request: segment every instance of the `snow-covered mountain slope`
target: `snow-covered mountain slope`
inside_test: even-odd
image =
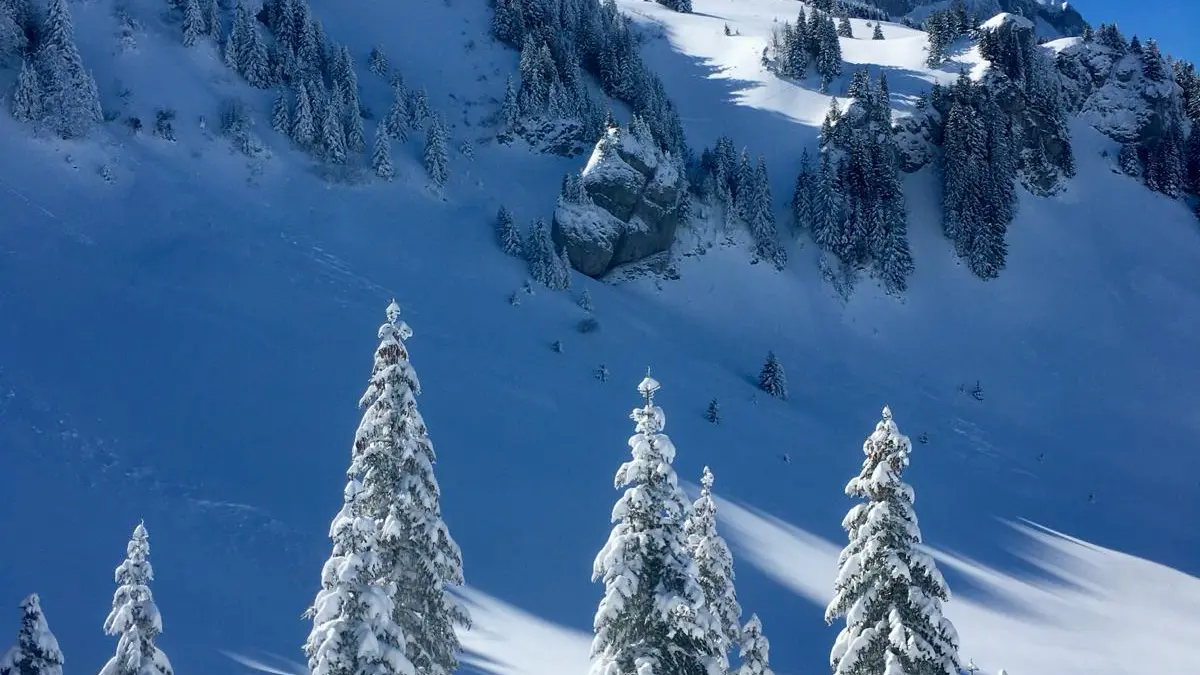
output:
[[[985,669],[1044,675],[1195,671],[1200,654],[1171,630],[1200,620],[1200,536],[1183,515],[1200,511],[1200,460],[1187,446],[1200,427],[1190,391],[1199,374],[1200,234],[1186,207],[1112,171],[1118,146],[1077,119],[1071,127],[1079,171],[1063,193],[1044,199],[1022,192],[1004,275],[982,283],[958,263],[940,228],[937,181],[931,167],[905,178],[915,275],[902,301],[863,283],[845,304],[821,281],[811,240],[786,235],[790,263],[778,273],[703,223],[684,229],[676,249],[679,278],[606,285],[575,274],[572,294],[539,290],[510,305],[528,272],[493,242],[496,208],[506,204],[522,223],[552,214],[562,175],[585,162],[496,144],[491,125],[518,55],[488,38],[490,14],[483,2],[312,2],[331,39],[347,43],[359,64],[380,43],[410,87],[425,87],[450,128],[451,148],[474,142],[474,157],[452,154],[450,181],[441,194],[425,188],[419,137],[394,147],[397,181],[337,181],[269,128],[270,93],[251,89],[224,67],[210,44],[186,49],[156,0],[71,3],[81,50],[115,119],[84,142],[36,138],[6,115],[0,118],[0,507],[0,600],[13,608],[36,590],[72,669],[100,669],[115,645],[101,631],[130,527],[145,518],[165,631],[160,643],[180,672],[242,670],[248,662],[293,672],[322,562],[383,307],[394,295],[416,334],[408,343],[425,391],[419,402],[437,451],[446,519],[461,547],[479,626],[467,639],[477,668],[503,674],[580,671],[578,649],[602,590],[588,579],[610,524],[613,471],[626,456],[637,381],[652,366],[683,478],[712,467],[720,496],[753,510],[723,505],[743,607],[762,616],[777,673],[820,672],[836,631],[824,625],[819,588],[833,586],[828,551],[842,543],[843,484],[861,465],[860,447],[885,402],[917,443],[910,472],[925,537],[944,560],[964,655]],[[791,0],[696,0],[692,16],[621,0],[647,38],[641,52],[679,109],[690,144],[698,150],[725,133],[767,159],[780,223],[803,148],[813,149],[828,99],[813,82],[784,82],[759,66],[770,28],[799,9]],[[846,62],[887,72],[895,109],[906,115],[929,84],[953,82],[960,65],[981,67],[976,49],[940,69],[924,68],[923,33],[887,23],[878,42],[863,21],[851,20],[855,38],[841,40]],[[225,97],[246,99],[270,154],[249,161],[215,132]],[[755,393],[754,379],[768,350],[777,352],[791,379],[787,403]],[[122,122],[133,114],[150,121],[160,106],[176,109],[176,142],[129,134]],[[378,118],[390,103],[387,82],[361,70],[362,103]],[[1002,521],[1024,518],[1083,540],[1023,538]],[[574,294],[591,292],[600,329],[583,334]],[[1086,621],[1053,603],[1065,592],[1088,610]],[[716,396],[723,422],[712,426],[701,414]],[[1107,645],[1102,658],[1079,652],[1088,644]],[[592,377],[602,363],[612,372],[606,383]],[[772,550],[795,551],[790,568]]]

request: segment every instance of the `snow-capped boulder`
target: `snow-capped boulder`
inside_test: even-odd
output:
[[[616,246],[620,241],[626,224],[595,204],[581,204],[561,202],[555,212],[552,233],[556,246],[565,247],[572,266],[584,274],[595,277],[602,275],[611,268]]]
[[[602,276],[617,266],[636,261],[666,250],[671,246],[679,221],[679,211],[687,192],[674,159],[658,150],[643,122],[635,118],[628,129],[611,126],[596,145],[588,162],[581,174],[582,194],[571,198],[561,199],[555,214],[552,233],[556,246],[564,247],[574,269],[593,277]]]

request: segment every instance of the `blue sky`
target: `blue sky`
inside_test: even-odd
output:
[[[1126,35],[1136,34],[1143,38],[1154,37],[1168,54],[1194,62],[1200,61],[1200,43],[1196,39],[1196,33],[1200,26],[1200,2],[1190,0],[1072,0],[1072,4],[1094,25],[1104,22],[1116,21]]]

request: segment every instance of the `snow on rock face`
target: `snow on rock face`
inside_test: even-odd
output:
[[[681,201],[687,197],[680,174],[672,160],[658,149],[641,121],[635,117],[628,129],[613,127],[600,139],[581,174],[581,178],[589,203],[560,202],[555,214],[552,233],[556,246],[565,247],[572,267],[589,276],[598,277],[621,265],[640,260],[669,249],[678,226]]]
[[[1120,54],[1096,42],[1081,42],[1061,50],[1058,57],[1058,69],[1063,75],[1064,87],[1083,119],[1100,132],[1119,142],[1132,142],[1161,136],[1164,132],[1166,121],[1176,107],[1178,88],[1170,77],[1155,82],[1145,76],[1143,57],[1133,53]]]
[[[979,26],[981,30],[995,30],[1007,25],[1013,25],[1017,27],[1033,30],[1035,25],[1025,17],[1003,12],[994,16]]]

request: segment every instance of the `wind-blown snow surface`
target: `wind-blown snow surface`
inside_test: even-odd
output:
[[[1080,175],[1056,199],[1023,198],[1011,235],[1009,267],[997,281],[981,283],[956,263],[939,229],[935,177],[927,170],[907,178],[915,275],[905,302],[884,298],[866,282],[846,307],[819,281],[812,245],[793,244],[788,270],[749,265],[745,249],[720,247],[682,260],[680,281],[607,286],[576,277],[592,294],[601,330],[583,335],[574,298],[541,290],[510,307],[526,271],[493,244],[491,223],[502,201],[524,222],[552,213],[562,173],[584,163],[481,144],[473,162],[455,155],[444,200],[421,188],[418,139],[395,151],[400,179],[391,185],[329,186],[259,120],[275,156],[256,172],[193,124],[201,113],[215,120],[217,95],[235,90],[267,111],[270,93],[247,90],[201,48],[186,52],[160,22],[161,4],[145,0],[134,5],[146,26],[135,50],[114,55],[109,3],[72,4],[85,58],[111,106],[119,77],[144,120],[161,104],[178,108],[179,143],[129,138],[115,125],[99,143],[35,141],[6,117],[0,124],[0,495],[0,601],[14,608],[1,625],[15,629],[19,599],[36,590],[73,668],[98,670],[115,646],[101,631],[129,527],[146,518],[165,632],[159,642],[181,673],[240,669],[226,651],[293,673],[307,626],[298,616],[313,597],[341,484],[382,309],[395,294],[416,334],[408,345],[426,391],[419,401],[438,453],[446,520],[463,549],[480,625],[466,643],[479,652],[471,665],[502,675],[548,673],[517,646],[563,643],[560,672],[581,671],[571,645],[582,645],[602,589],[588,582],[592,559],[609,530],[613,471],[626,456],[637,383],[652,364],[684,478],[711,465],[726,497],[770,513],[828,543],[784,574],[734,533],[741,604],[762,617],[778,673],[821,672],[836,630],[822,623],[818,590],[788,598],[777,583],[819,589],[849,503],[840,490],[861,463],[861,444],[886,402],[917,444],[908,478],[929,544],[976,563],[945,566],[967,652],[985,668],[1040,675],[1107,672],[1087,654],[1063,664],[1060,650],[1098,641],[1119,665],[1138,650],[1162,653],[1159,672],[1195,672],[1195,649],[1127,609],[1154,607],[1195,626],[1200,536],[1185,515],[1200,512],[1200,459],[1189,444],[1200,428],[1192,391],[1199,375],[1200,236],[1186,208],[1110,171],[1115,145],[1080,124],[1074,129]],[[757,66],[772,16],[795,18],[791,0],[696,0],[697,15],[681,16],[632,0],[622,6],[647,16],[646,58],[662,75],[697,149],[723,132],[767,158],[780,215],[804,146],[811,148],[828,100],[810,83],[781,83]],[[484,2],[396,4],[314,1],[331,37],[350,43],[360,63],[376,41],[453,125],[453,143],[481,138],[517,56],[488,42]],[[1011,521],[1023,518],[1094,543],[1106,552],[1060,573],[1089,613],[1078,621],[1043,590],[1044,570],[1012,556]],[[847,60],[887,69],[895,106],[902,112],[929,82],[952,80],[958,69],[923,70],[920,33],[889,24],[884,41],[843,40]],[[1025,622],[1075,634],[1041,663],[1030,653],[994,663],[1000,632],[1025,650]],[[754,395],[753,377],[770,348],[789,370],[790,401]],[[362,72],[365,104],[386,107],[386,84]],[[722,425],[707,424],[701,413],[714,395],[721,401]],[[958,390],[978,380],[985,391],[982,403]],[[590,375],[603,362],[612,373],[606,384]],[[111,186],[95,175],[102,163],[114,170]],[[726,20],[741,36],[722,36]]]

